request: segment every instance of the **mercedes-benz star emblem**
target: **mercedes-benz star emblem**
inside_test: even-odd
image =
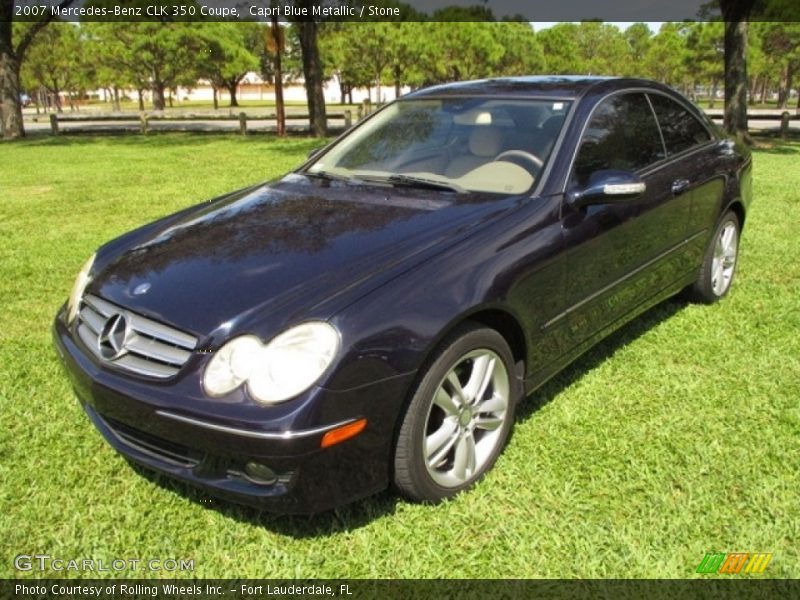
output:
[[[114,360],[122,356],[127,353],[126,344],[129,332],[127,320],[124,314],[117,313],[111,315],[106,321],[98,338],[98,346],[101,356],[107,360]]]

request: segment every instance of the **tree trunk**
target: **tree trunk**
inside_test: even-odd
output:
[[[212,85],[213,101],[213,107],[215,111],[218,110],[219,106],[218,99],[218,91],[216,85]]]
[[[748,14],[736,15],[740,20],[725,20],[725,104],[724,125],[727,132],[745,140],[749,140],[747,114],[747,78],[746,61],[748,22],[745,20]],[[723,14],[726,9],[723,5]]]
[[[238,85],[233,81],[229,81],[225,86],[229,93],[230,100],[229,105],[231,107],[238,107],[239,105],[237,98],[237,89]]]
[[[19,76],[20,64],[12,46],[11,37],[11,29],[12,25],[9,14],[8,21],[0,20],[0,118],[2,118],[2,134],[4,139],[17,139],[25,136],[20,97],[20,80]],[[13,2],[9,8],[13,6]]]
[[[278,136],[284,136],[286,133],[285,108],[283,90],[282,57],[284,45],[283,31],[280,26],[277,14],[271,17],[271,27],[270,32],[272,36],[275,49],[273,65],[274,71],[275,98],[276,108],[276,132]]]
[[[710,88],[709,109],[713,109],[715,106],[716,97],[717,93],[717,88],[718,84],[716,79],[713,79]]]
[[[52,88],[53,98],[54,105],[57,113],[63,113],[63,105],[62,103],[60,89],[56,87]]]
[[[164,84],[157,81],[154,81],[152,88],[153,99],[152,97],[153,110],[162,111],[165,109],[165,88]]]
[[[303,21],[297,23],[302,54],[303,69],[311,129],[312,134],[319,137],[327,135],[326,111],[323,90],[322,70],[317,41],[317,23],[312,21]]]
[[[16,3],[9,0],[0,0],[0,123],[2,131],[1,135],[5,139],[17,139],[25,136],[20,95],[20,67],[26,51],[39,31],[53,19],[55,11],[48,11],[43,18],[31,25],[15,48],[13,44],[13,38],[12,19]],[[57,8],[66,8],[74,0],[62,0],[58,3]]]
[[[120,90],[116,85],[113,89],[113,110],[117,112],[121,112],[120,95]]]
[[[137,89],[138,97],[139,112],[144,112],[145,109],[144,104],[143,90],[140,88]]]
[[[788,81],[789,77],[789,71],[790,67],[787,65],[781,72],[778,91],[778,101],[777,108],[784,109],[787,105],[789,93]]]

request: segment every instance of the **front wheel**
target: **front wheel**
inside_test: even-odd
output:
[[[463,328],[447,339],[421,379],[401,424],[395,451],[394,466],[395,486],[406,496],[416,501],[435,502],[451,497],[474,484],[491,468],[505,445],[513,424],[518,385],[513,376],[513,358],[507,343],[497,331],[475,325]]]
[[[719,222],[706,253],[698,278],[691,288],[691,296],[694,300],[709,304],[716,302],[727,294],[731,286],[735,273],[737,263],[740,232],[740,223],[737,215],[733,211],[728,211]]]

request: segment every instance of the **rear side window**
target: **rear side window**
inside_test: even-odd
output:
[[[614,96],[603,101],[595,110],[582,139],[575,167],[575,180],[580,185],[585,185],[590,175],[596,171],[609,169],[635,171],[666,157],[656,121],[646,97],[641,92]]]
[[[657,94],[648,94],[659,122],[668,154],[672,155],[709,141],[711,137],[707,130],[696,117],[678,103],[668,97]]]

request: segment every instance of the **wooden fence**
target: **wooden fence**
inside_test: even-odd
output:
[[[150,131],[152,123],[169,122],[182,123],[223,122],[239,122],[238,132],[245,136],[248,132],[248,121],[275,121],[277,116],[273,113],[261,115],[252,113],[249,115],[244,112],[227,115],[194,113],[178,114],[150,113],[143,112],[139,114],[105,114],[96,116],[89,114],[59,114],[53,113],[49,114],[51,134],[59,135],[59,124],[81,122],[119,123],[136,122],[140,133],[146,134]],[[748,114],[749,121],[780,121],[779,135],[784,138],[788,137],[791,121],[800,121],[800,112],[791,113],[787,110],[780,113],[776,111],[753,111]],[[353,113],[350,109],[339,112],[327,114],[328,119],[343,121],[345,130],[353,126]],[[357,121],[372,112],[373,107],[365,102],[357,107]],[[707,110],[706,114],[716,122],[721,123],[724,113],[720,110]],[[309,114],[287,113],[285,117],[287,121],[298,120],[309,120]]]
[[[180,123],[225,122],[238,122],[240,134],[244,135],[248,134],[248,121],[273,121],[277,120],[277,115],[273,114],[260,115],[241,112],[237,115],[197,114],[198,113],[177,114],[148,113],[144,112],[137,115],[131,114],[105,114],[101,115],[81,114],[63,114],[51,113],[49,117],[51,133],[56,136],[60,133],[59,123],[138,123],[139,133],[147,135],[151,129],[151,124],[155,122]],[[353,115],[351,109],[338,113],[327,113],[327,119],[343,121],[345,130],[353,126]],[[286,121],[297,120],[309,120],[309,114],[287,113],[285,117]],[[359,106],[359,119],[362,113]]]

